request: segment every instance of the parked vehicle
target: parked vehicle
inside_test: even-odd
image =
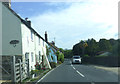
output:
[[[73,56],[72,59],[72,64],[78,63],[81,64],[81,57],[79,56]]]

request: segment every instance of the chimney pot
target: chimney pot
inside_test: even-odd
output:
[[[11,0],[3,0],[3,2],[7,7],[11,8]]]
[[[31,27],[31,22],[26,16],[25,20],[30,27]]]

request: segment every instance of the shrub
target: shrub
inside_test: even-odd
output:
[[[91,57],[87,54],[85,55],[83,56],[85,57]]]
[[[64,56],[61,52],[60,60],[63,64],[64,61]]]
[[[62,62],[60,61],[58,61],[58,64],[62,64]]]
[[[56,67],[56,63],[54,62],[50,62],[50,64],[51,68],[55,68]]]
[[[57,56],[57,60],[62,62],[63,64],[64,60],[64,54],[59,52],[58,50],[56,53]]]
[[[36,74],[37,74],[41,71],[37,70],[31,70],[31,75]]]

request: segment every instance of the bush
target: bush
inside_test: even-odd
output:
[[[62,64],[62,62],[60,61],[58,61],[58,64]]]
[[[85,55],[83,56],[85,57],[91,57],[87,54]]]
[[[50,64],[51,68],[55,68],[56,67],[56,63],[54,62],[50,62]]]
[[[60,60],[63,64],[64,61],[64,56],[61,52]]]
[[[31,70],[31,75],[40,73],[40,71],[38,70]]]
[[[64,60],[64,54],[59,52],[58,50],[56,53],[57,56],[57,60],[62,62],[63,64]]]

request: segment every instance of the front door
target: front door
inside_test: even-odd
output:
[[[25,60],[26,62],[29,58],[29,53],[25,53]]]

